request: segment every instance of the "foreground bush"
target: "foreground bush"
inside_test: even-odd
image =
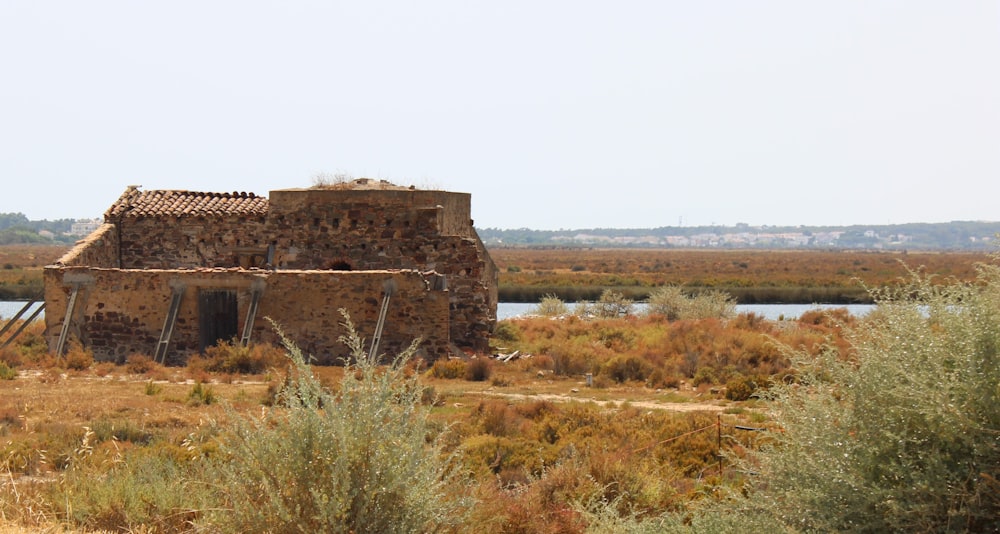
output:
[[[875,293],[879,308],[850,336],[856,350],[856,361],[846,361],[827,352],[816,358],[800,358],[800,364],[809,370],[799,387],[786,386],[779,392],[779,421],[785,430],[763,458],[768,509],[810,530],[927,531],[985,531],[997,528],[1000,515],[1000,277],[999,267],[983,266],[979,286],[960,284],[940,286],[915,273],[910,286]]]
[[[234,340],[221,342],[206,349],[203,356],[192,356],[188,362],[188,368],[194,371],[205,371],[215,373],[244,374],[261,374],[270,369],[280,367],[286,363],[284,351],[271,345],[265,344],[251,344],[244,346]]]
[[[849,333],[854,351],[848,354],[831,349],[814,355],[799,351],[793,358],[801,371],[795,383],[772,385],[775,419],[781,430],[771,434],[771,444],[739,464],[755,475],[743,495],[737,495],[692,513],[643,521],[613,513],[606,505],[587,512],[596,531],[637,532],[763,531],[816,532],[997,532],[1000,513],[1000,286],[1000,266],[982,266],[978,284],[936,285],[916,272],[907,286],[873,292],[879,307]]]
[[[350,334],[342,340],[350,347],[354,363],[348,363],[337,393],[324,390],[308,368],[299,349],[285,341],[295,371],[278,395],[278,405],[258,417],[234,416],[236,423],[217,474],[226,497],[225,510],[210,516],[209,523],[226,532],[433,532],[460,523],[469,504],[462,496],[462,485],[436,440],[427,441],[431,431],[415,375],[407,379],[404,367],[416,348],[412,346],[387,366],[379,367],[376,355],[367,355],[349,319],[345,324]]]

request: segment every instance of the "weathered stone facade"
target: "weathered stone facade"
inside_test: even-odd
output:
[[[391,292],[379,352],[396,352],[418,337],[424,354],[435,359],[458,349],[485,351],[496,318],[497,270],[471,224],[469,194],[396,188],[371,188],[306,189],[271,191],[269,199],[253,195],[129,190],[105,213],[105,224],[55,264],[45,268],[47,338],[53,348],[68,336],[81,340],[97,357],[120,361],[133,352],[151,354],[161,345],[173,294],[180,294],[177,315],[170,332],[168,361],[178,363],[207,344],[206,336],[218,332],[245,337],[246,316],[255,316],[249,338],[254,341],[277,341],[273,329],[263,317],[270,317],[307,352],[323,362],[334,362],[346,351],[337,339],[343,332],[339,308],[347,311],[363,336],[372,337],[385,294]],[[63,325],[74,288],[77,295],[67,326]],[[249,313],[254,292],[260,295],[256,314]]]

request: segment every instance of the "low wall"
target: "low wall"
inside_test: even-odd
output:
[[[431,360],[449,355],[449,300],[447,291],[433,290],[434,283],[415,271],[370,271],[348,272],[313,271],[272,271],[229,269],[174,270],[128,270],[54,266],[45,268],[46,314],[46,336],[50,347],[56,347],[74,284],[80,287],[68,337],[78,339],[93,350],[96,359],[123,362],[128,355],[135,353],[153,355],[164,325],[174,288],[181,287],[184,293],[168,351],[167,364],[181,364],[201,347],[199,293],[205,290],[231,289],[236,295],[239,333],[241,334],[254,287],[263,287],[250,341],[279,343],[278,336],[266,317],[273,319],[293,342],[322,364],[337,363],[348,351],[338,339],[345,333],[339,308],[345,309],[368,345],[374,332],[387,283],[392,282],[395,292],[390,299],[379,353],[394,355],[418,338],[422,339],[421,354]]]
[[[119,268],[119,243],[118,234],[113,224],[106,223],[80,241],[55,263],[67,266],[86,266],[108,268]]]

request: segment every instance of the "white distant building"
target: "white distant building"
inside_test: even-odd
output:
[[[103,219],[78,219],[76,222],[72,223],[69,235],[80,236],[85,236],[90,234],[99,228],[103,223]]]

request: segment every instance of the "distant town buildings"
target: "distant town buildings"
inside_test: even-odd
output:
[[[601,229],[542,231],[519,229],[510,230],[490,229],[481,230],[484,242],[492,246],[640,247],[649,248],[790,248],[833,248],[878,250],[935,249],[986,249],[994,247],[1000,232],[1000,222],[959,222],[947,223],[918,223],[898,225],[826,227],[774,227],[739,224],[733,227],[712,226],[687,228],[671,227],[640,229]]]
[[[742,231],[731,233],[702,233],[691,235],[669,235],[663,236],[647,235],[610,236],[581,233],[571,236],[553,236],[553,241],[577,245],[599,245],[687,247],[698,248],[715,247],[734,248],[757,247],[797,247],[836,246],[843,232],[839,231],[815,233],[783,232],[779,233]]]
[[[93,219],[79,219],[71,225],[71,229],[67,234],[75,236],[85,236],[89,235],[98,229],[103,224],[103,220],[98,218]]]

